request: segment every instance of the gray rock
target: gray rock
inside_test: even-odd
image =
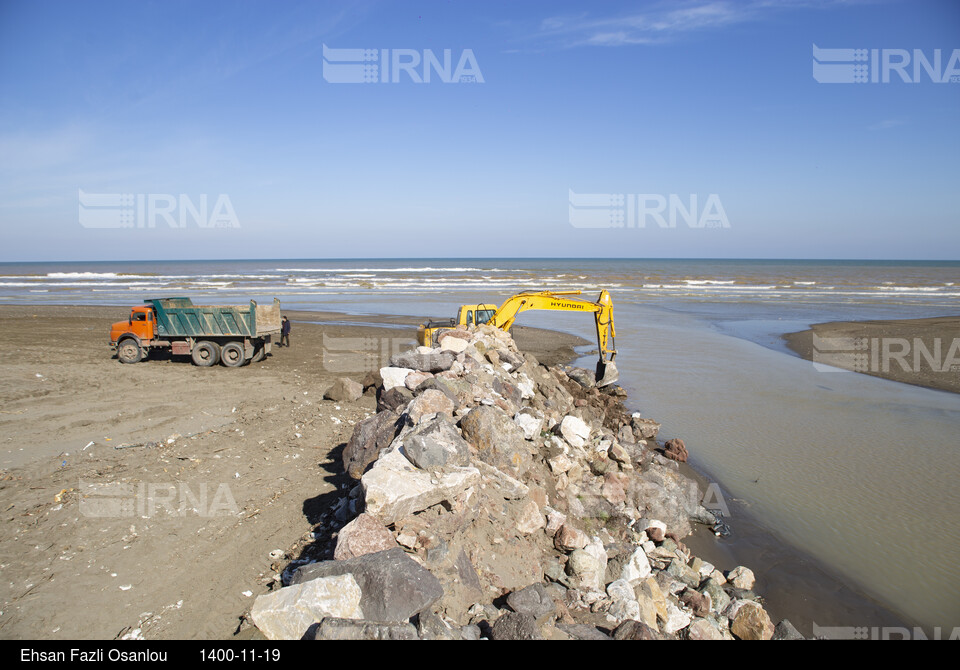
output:
[[[657,630],[642,622],[634,620],[629,620],[621,622],[613,632],[613,639],[618,640],[659,640],[664,638]]]
[[[495,640],[543,640],[542,636],[534,618],[530,615],[514,612],[506,612],[497,619],[492,628],[491,637]]]
[[[457,640],[462,639],[462,634],[460,629],[451,627],[435,612],[421,612],[418,618],[417,629],[420,639],[425,640]]]
[[[476,624],[467,624],[461,628],[460,632],[462,640],[480,640],[482,635],[481,629]]]
[[[412,392],[404,386],[397,386],[389,389],[382,389],[378,396],[377,406],[378,412],[389,411],[398,413],[412,400],[414,396]]]
[[[728,638],[714,620],[703,618],[695,618],[687,628],[686,634],[688,639],[693,640],[723,640]]]
[[[412,432],[402,438],[403,448],[408,459],[419,468],[424,469],[439,468],[447,465],[464,466],[469,465],[470,461],[469,445],[461,436],[455,425],[442,415],[417,426]],[[432,391],[445,398],[439,391]]]
[[[498,354],[501,362],[511,366],[511,371],[515,371],[524,365],[525,361],[521,355],[512,351],[509,348],[503,347],[496,350]]]
[[[580,368],[571,368],[566,371],[567,376],[583,387],[587,388],[591,388],[596,385],[596,377],[594,372],[592,371]]]
[[[713,611],[718,612],[723,612],[729,605],[731,601],[730,596],[725,591],[722,584],[712,577],[705,580],[702,584],[700,591],[711,598]]]
[[[360,398],[363,394],[364,389],[363,385],[349,378],[342,377],[337,379],[331,387],[324,394],[325,399],[333,400],[339,402],[345,402],[354,401]]]
[[[506,603],[514,612],[531,616],[539,623],[544,623],[556,610],[556,604],[543,584],[537,583],[511,593],[507,596]]]
[[[474,408],[461,420],[460,425],[464,438],[475,447],[481,460],[513,476],[523,475],[530,466],[532,459],[531,449],[524,437],[522,430],[516,425],[508,414],[498,407],[482,405]]]
[[[640,418],[639,416],[633,416],[631,423],[635,436],[639,439],[655,439],[660,429],[660,424],[652,420]]]
[[[700,576],[698,572],[687,565],[682,561],[678,559],[673,559],[667,569],[667,573],[679,581],[694,589],[698,588],[700,583]]]
[[[582,590],[595,591],[602,591],[606,565],[590,552],[585,549],[577,549],[570,553],[566,567],[566,572],[572,579],[576,587]]]
[[[300,639],[311,625],[328,616],[361,619],[364,615],[362,608],[362,590],[357,580],[351,574],[339,573],[335,575],[320,575],[309,583],[295,584],[258,597],[251,610],[251,619],[260,631],[270,640]]]
[[[365,618],[373,621],[386,622],[403,622],[433,604],[443,596],[443,588],[438,579],[408,556],[399,546],[389,550],[340,561],[325,561],[302,566],[295,571],[292,584],[302,584],[320,578],[345,575],[352,575],[361,591],[359,604]]]
[[[515,384],[498,376],[494,378],[492,385],[493,390],[507,400],[517,406],[521,405],[522,399],[522,394],[520,389]]]
[[[451,367],[456,359],[454,353],[447,351],[435,351],[427,354],[421,353],[416,350],[401,352],[391,357],[390,362],[392,367],[408,368],[421,371],[435,373],[447,370]]]
[[[746,591],[752,590],[755,584],[755,577],[753,571],[744,566],[738,566],[730,570],[726,575],[726,580],[736,588]]]
[[[380,375],[382,379],[384,392],[396,387],[404,387],[405,379],[408,374],[414,370],[407,366],[387,366],[380,369]]]
[[[564,417],[559,426],[559,431],[563,438],[572,446],[576,448],[582,447],[586,442],[590,435],[591,431],[590,426],[577,416],[569,415]]]
[[[407,408],[407,413],[411,423],[418,424],[424,417],[437,414],[444,414],[448,416],[452,419],[455,405],[445,394],[438,390],[434,389],[427,389],[419,395],[411,402]]]
[[[644,551],[641,547],[637,547],[631,554],[625,563],[619,576],[622,579],[626,580],[634,586],[651,574],[652,570],[648,559]]]
[[[344,469],[353,479],[360,479],[366,468],[379,457],[380,452],[388,447],[399,432],[402,426],[399,415],[389,411],[384,411],[366,419],[357,424],[342,454]]]
[[[530,368],[531,377],[537,386],[537,390],[541,397],[544,408],[551,410],[561,415],[567,414],[574,405],[574,398],[550,371],[545,367],[538,365]]]
[[[415,393],[423,393],[428,390],[436,390],[441,392],[449,398],[453,402],[455,406],[462,404],[456,385],[452,381],[441,378],[434,377],[430,377],[415,387]]]
[[[410,623],[379,622],[326,617],[318,625],[312,628],[306,638],[317,640],[415,640],[420,639],[416,628]]]
[[[389,525],[404,517],[445,501],[452,503],[469,488],[481,482],[480,472],[476,468],[448,466],[442,470],[430,472],[416,468],[399,449],[391,449],[383,454],[361,479],[365,510],[381,519],[385,524]]]
[[[534,440],[539,436],[544,424],[544,417],[540,412],[532,408],[523,408],[514,416],[514,422],[520,427],[523,432],[525,440]]]
[[[529,488],[519,480],[505,473],[493,466],[478,460],[475,464],[479,470],[484,480],[490,482],[498,489],[498,493],[504,498],[509,500],[526,498],[529,493]]]
[[[570,636],[575,639],[582,640],[610,640],[611,638],[595,627],[587,624],[572,624],[558,623],[556,627]]]
[[[542,529],[545,525],[545,518],[538,505],[534,500],[528,500],[518,514],[515,528],[523,535],[529,535]]]
[[[772,639],[777,640],[805,640],[804,636],[795,628],[789,620],[783,619],[776,625]]]

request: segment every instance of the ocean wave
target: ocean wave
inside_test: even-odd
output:
[[[942,291],[944,287],[900,286],[886,285],[888,286],[876,287],[872,287],[876,290],[883,291],[906,292],[937,292]]]
[[[405,267],[401,268],[275,268],[276,272],[321,273],[355,273],[359,272],[368,273],[381,273],[402,272],[406,273],[417,272],[503,272],[508,271],[497,268],[483,268],[461,267],[444,268],[426,267]]]

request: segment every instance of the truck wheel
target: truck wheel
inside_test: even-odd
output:
[[[120,343],[117,349],[117,357],[120,362],[126,364],[138,363],[143,357],[142,351],[138,343],[133,339],[127,339]]]
[[[192,359],[195,365],[203,367],[209,367],[217,364],[220,359],[220,347],[215,342],[207,341],[202,341],[195,344],[192,354]]]
[[[222,364],[227,367],[240,367],[245,363],[244,348],[242,344],[235,342],[228,342],[221,347],[220,358]]]
[[[260,362],[265,358],[266,354],[264,345],[261,344],[255,348],[254,353],[250,361],[252,363]]]

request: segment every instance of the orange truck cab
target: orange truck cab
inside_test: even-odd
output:
[[[112,324],[110,334],[111,342],[115,344],[123,334],[134,334],[138,339],[148,341],[154,339],[155,327],[155,320],[153,308],[149,305],[141,305],[132,308],[127,322],[120,321]]]

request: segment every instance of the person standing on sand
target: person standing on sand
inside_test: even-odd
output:
[[[289,337],[291,330],[291,324],[287,317],[283,315],[282,319],[281,334],[281,338],[278,346],[290,346]]]

